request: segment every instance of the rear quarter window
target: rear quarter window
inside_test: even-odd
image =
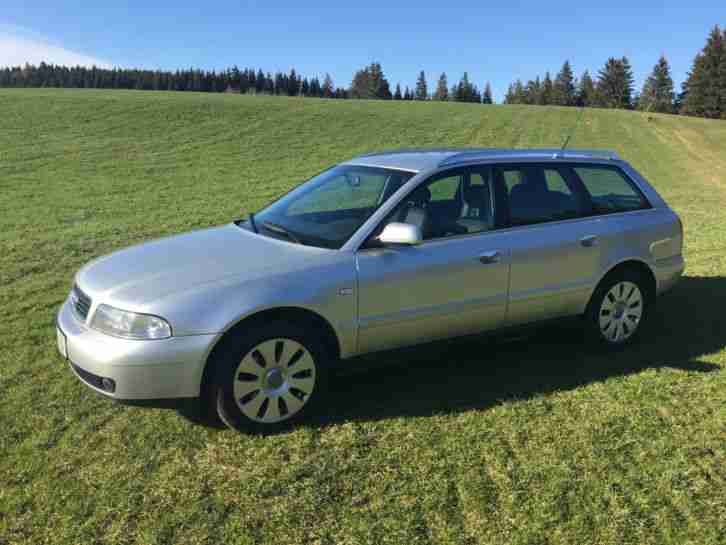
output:
[[[637,187],[621,172],[616,167],[594,166],[577,167],[573,169],[590,195],[592,200],[593,210],[596,214],[605,214],[650,208],[650,205]]]

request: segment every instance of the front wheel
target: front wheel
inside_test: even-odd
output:
[[[323,346],[316,338],[304,329],[288,323],[273,323],[232,340],[215,363],[216,373],[213,386],[213,393],[218,415],[227,426],[238,431],[257,433],[273,433],[289,427],[302,420],[320,406],[326,394],[328,374],[327,356]]]
[[[586,312],[586,329],[590,337],[603,346],[610,348],[618,348],[633,342],[637,337],[649,313],[649,300],[646,285],[641,276],[633,271],[622,271],[605,278],[595,291]]]

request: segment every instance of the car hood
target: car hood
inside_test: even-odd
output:
[[[97,259],[89,263],[79,271],[76,281],[81,289],[94,299],[100,298],[111,304],[124,305],[130,309],[142,309],[151,303],[172,294],[198,287],[203,284],[229,279],[241,282],[258,278],[264,274],[291,272],[300,267],[304,262],[332,251],[329,250],[294,244],[253,233],[234,224],[230,224],[160,239],[127,248]]]

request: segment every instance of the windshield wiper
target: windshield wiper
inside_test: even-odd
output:
[[[284,235],[290,240],[298,244],[304,244],[294,233],[282,226],[268,221],[264,221],[263,224],[264,227],[273,232]]]

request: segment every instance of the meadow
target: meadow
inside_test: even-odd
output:
[[[54,318],[78,268],[93,257],[155,237],[228,222],[258,208],[328,165],[371,150],[424,146],[558,147],[579,115],[572,108],[327,100],[162,92],[0,89],[0,515],[0,545],[168,543],[370,544],[726,544],[726,122],[612,110],[585,110],[570,146],[614,149],[646,176],[684,219],[686,272],[681,284],[658,301],[655,316],[638,345],[613,357],[599,354],[581,342],[577,328],[546,328],[523,340],[476,338],[416,350],[382,368],[336,378],[329,413],[290,432],[270,437],[242,436],[199,418],[192,403],[176,409],[128,407],[101,398],[77,381],[55,350]]]

